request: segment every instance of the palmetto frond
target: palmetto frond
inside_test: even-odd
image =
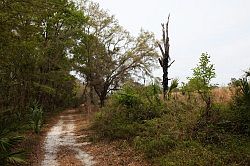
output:
[[[172,92],[173,89],[177,88],[179,83],[178,84],[179,80],[176,78],[172,80],[171,83],[170,87],[169,88],[169,92]]]
[[[25,163],[23,155],[24,153],[25,152],[21,150],[19,151],[14,151],[13,153],[13,150],[18,143],[24,139],[23,137],[19,136],[15,136],[13,137],[4,137],[0,138],[0,165],[6,165],[7,163],[14,164],[18,164]]]

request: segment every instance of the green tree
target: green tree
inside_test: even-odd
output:
[[[199,60],[199,64],[193,70],[193,76],[190,78],[188,78],[189,80],[188,86],[194,91],[197,91],[200,95],[203,100],[206,104],[206,107],[205,114],[208,118],[209,114],[209,112],[211,108],[211,91],[212,87],[211,80],[216,77],[215,71],[214,64],[211,64],[210,61],[210,56],[206,53],[202,53],[202,54]]]
[[[77,44],[84,34],[83,27],[87,20],[83,12],[76,7],[73,2],[65,0],[47,0],[46,2],[41,0],[28,1],[16,0],[0,1],[0,79],[0,121],[10,119],[10,123],[14,123],[11,119],[17,115],[26,115],[29,106],[35,99],[44,109],[44,111],[50,111],[57,107],[62,107],[67,106],[74,97],[76,80],[71,74],[73,64],[70,52]]]
[[[36,96],[39,96],[38,100],[44,104],[42,105],[50,106],[63,104],[67,105],[69,101],[74,95],[75,79],[70,73],[72,70],[72,60],[69,53],[77,44],[77,41],[80,40],[84,33],[82,28],[86,22],[84,15],[72,2],[62,1],[54,2],[56,1],[47,1],[46,5],[49,10],[47,11],[45,10],[42,16],[39,20],[40,33],[39,44],[39,58],[37,64],[38,72],[38,76],[34,85],[37,90]]]
[[[154,36],[153,34],[142,30],[138,37],[134,38],[122,27],[118,23],[114,16],[110,16],[107,12],[101,9],[98,4],[90,2],[84,4],[83,8],[86,12],[89,19],[88,24],[85,28],[86,35],[84,40],[79,43],[79,47],[75,50],[74,55],[77,60],[76,68],[84,78],[90,89],[94,89],[100,101],[102,106],[109,92],[118,88],[127,80],[142,70],[149,75],[153,60],[159,55],[155,50],[156,46]]]

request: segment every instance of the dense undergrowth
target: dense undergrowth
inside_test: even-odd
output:
[[[249,165],[250,161],[250,146],[248,124],[249,126],[249,120],[246,114],[249,114],[249,101],[244,91],[240,87],[230,103],[214,103],[211,108],[209,117],[204,116],[204,103],[198,98],[194,96],[190,98],[179,94],[167,101],[163,101],[158,94],[160,89],[157,85],[151,85],[146,87],[130,84],[123,86],[123,89],[112,95],[106,106],[97,114],[92,126],[96,133],[99,139],[107,139],[112,140],[119,139],[126,140],[136,149],[144,153],[146,157],[156,165]]]

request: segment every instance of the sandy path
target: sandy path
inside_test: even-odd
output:
[[[76,110],[69,110],[62,112],[61,116],[55,117],[51,124],[54,126],[47,125],[50,127],[45,130],[45,134],[43,138],[42,137],[43,142],[41,146],[42,148],[33,156],[33,162],[29,165],[36,166],[103,166],[147,166],[151,165],[143,158],[142,154],[138,153],[125,142],[123,141],[101,141],[88,142],[91,140],[93,141],[94,131],[90,130],[90,123],[93,118],[94,112],[88,112],[86,108],[81,107]],[[35,161],[34,156],[38,159]]]
[[[61,115],[58,121],[51,129],[47,134],[44,143],[44,158],[41,164],[43,166],[71,166],[69,165],[79,166],[83,165],[84,166],[90,166],[95,164],[95,163],[92,156],[83,150],[83,146],[90,144],[88,142],[84,142],[80,144],[77,141],[78,136],[76,136],[75,131],[75,125],[76,121],[80,118],[79,114],[77,114],[75,110],[68,110],[65,114]]]

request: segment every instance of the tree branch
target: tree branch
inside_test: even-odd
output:
[[[168,68],[172,66],[171,65],[176,61],[174,59],[168,66]]]
[[[158,58],[159,62],[161,66],[162,67],[163,67],[163,63],[161,59],[162,58]]]
[[[159,42],[157,42],[157,44],[159,47],[163,57],[164,57],[165,54],[163,49]]]

